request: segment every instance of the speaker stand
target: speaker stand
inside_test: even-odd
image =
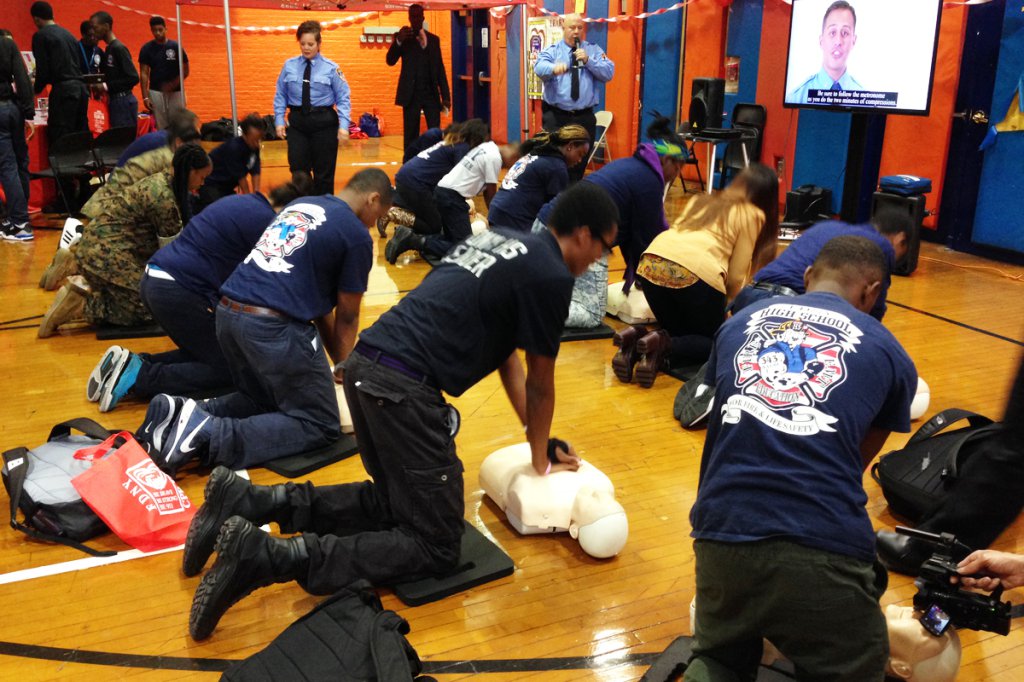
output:
[[[841,219],[850,223],[863,223],[869,219],[872,197],[877,187],[887,114],[852,113],[851,121],[841,207]]]

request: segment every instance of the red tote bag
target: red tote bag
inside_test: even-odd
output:
[[[72,484],[86,503],[121,540],[142,551],[151,552],[183,544],[191,520],[196,510],[188,498],[171,477],[161,471],[145,451],[129,433],[122,432],[111,437],[103,445],[110,447],[120,438],[125,441],[116,451],[97,462],[85,472],[72,479]]]

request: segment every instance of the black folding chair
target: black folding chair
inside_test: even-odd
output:
[[[102,182],[104,176],[115,168],[117,161],[126,148],[135,140],[137,131],[136,126],[126,126],[109,129],[99,134],[93,142],[92,150],[96,169]]]
[[[91,178],[95,172],[95,161],[92,150],[93,138],[92,133],[87,130],[68,134],[51,143],[48,155],[50,168],[30,173],[32,179],[53,179],[67,215],[72,215],[71,204],[63,186],[66,181],[76,178]]]
[[[764,106],[756,104],[738,103],[734,106],[732,117],[733,128],[742,129],[744,134],[741,139],[730,142],[727,146],[722,160],[721,175],[721,181],[723,188],[727,183],[728,177],[737,173],[753,162],[758,162],[761,158],[762,141],[766,120],[766,110]]]

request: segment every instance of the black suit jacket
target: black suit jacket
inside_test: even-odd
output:
[[[418,41],[415,37],[405,40],[400,46],[397,41],[392,42],[386,56],[386,61],[389,66],[394,66],[401,58],[402,64],[396,95],[395,104],[403,107],[428,104],[451,107],[451,98],[448,80],[441,54],[440,39],[434,34],[427,32],[427,46],[425,50],[420,47]],[[429,91],[435,96],[432,102],[414,102],[417,92],[415,81],[415,62],[418,58],[428,60],[430,78]]]

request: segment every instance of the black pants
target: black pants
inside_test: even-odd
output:
[[[584,109],[573,112],[564,110],[545,103],[542,106],[542,125],[545,131],[553,132],[563,126],[573,124],[581,125],[588,133],[592,148],[596,137],[596,118],[592,109]],[[582,178],[586,169],[586,156],[580,163],[569,169],[570,183],[575,183]]]
[[[1024,390],[1024,362],[1017,373],[1004,416],[1003,428],[991,441],[989,446],[976,452],[962,468],[959,479],[948,497],[919,524],[918,528],[935,533],[948,532],[954,534],[962,542],[975,549],[987,548],[1016,518],[1024,505]]]
[[[403,149],[407,149],[419,136],[420,113],[422,112],[427,124],[427,129],[440,127],[440,112],[441,110],[439,105],[426,105],[414,104],[412,105],[403,107],[403,122],[404,144]]]
[[[438,390],[353,352],[345,363],[345,389],[363,464],[372,481],[320,487],[288,484],[289,517],[280,524],[283,533],[303,532],[310,559],[308,574],[297,582],[312,594],[330,594],[360,577],[376,585],[393,585],[406,579],[448,571],[458,562],[464,515],[463,467],[454,447],[459,415]]]
[[[288,159],[291,172],[303,171],[313,174],[314,195],[333,194],[335,172],[337,163],[339,120],[335,109],[327,107],[316,107],[308,114],[304,114],[300,108],[289,108],[289,114],[287,136]]]
[[[132,92],[128,92],[110,96],[108,103],[109,122],[111,128],[122,127],[134,127],[137,125],[138,113],[138,100]]]
[[[179,348],[159,354],[140,354],[143,362],[131,392],[138,398],[149,398],[159,393],[189,396],[230,393],[233,385],[228,363],[217,340],[214,308],[207,298],[182,287],[177,281],[158,278],[145,273],[140,286],[141,298],[156,320]]]
[[[395,205],[410,211],[417,217],[412,229],[419,234],[436,234],[441,232],[441,217],[432,192],[427,190],[421,190],[410,186],[406,183],[396,180],[396,185],[398,196],[395,201]]]
[[[14,225],[27,224],[29,219],[28,210],[28,201],[30,185],[29,170],[29,156],[25,136],[24,119],[16,103],[11,100],[0,100],[0,185],[3,189],[6,201],[7,216]]]
[[[48,140],[51,147],[55,141],[70,133],[88,130],[88,91],[84,83],[77,81],[68,81],[54,85],[51,90],[48,103],[48,118],[47,122]]]
[[[472,228],[469,216],[469,209],[465,198],[457,192],[448,188],[436,187],[434,193],[434,197],[441,220],[442,233],[428,236],[424,248],[425,252],[440,258],[446,255],[453,245],[469,237],[472,233]]]
[[[702,363],[707,361],[711,351],[714,335],[725,319],[726,296],[701,280],[687,287],[676,289],[659,286],[638,275],[647,301],[658,322],[671,336],[670,361],[677,365]]]

